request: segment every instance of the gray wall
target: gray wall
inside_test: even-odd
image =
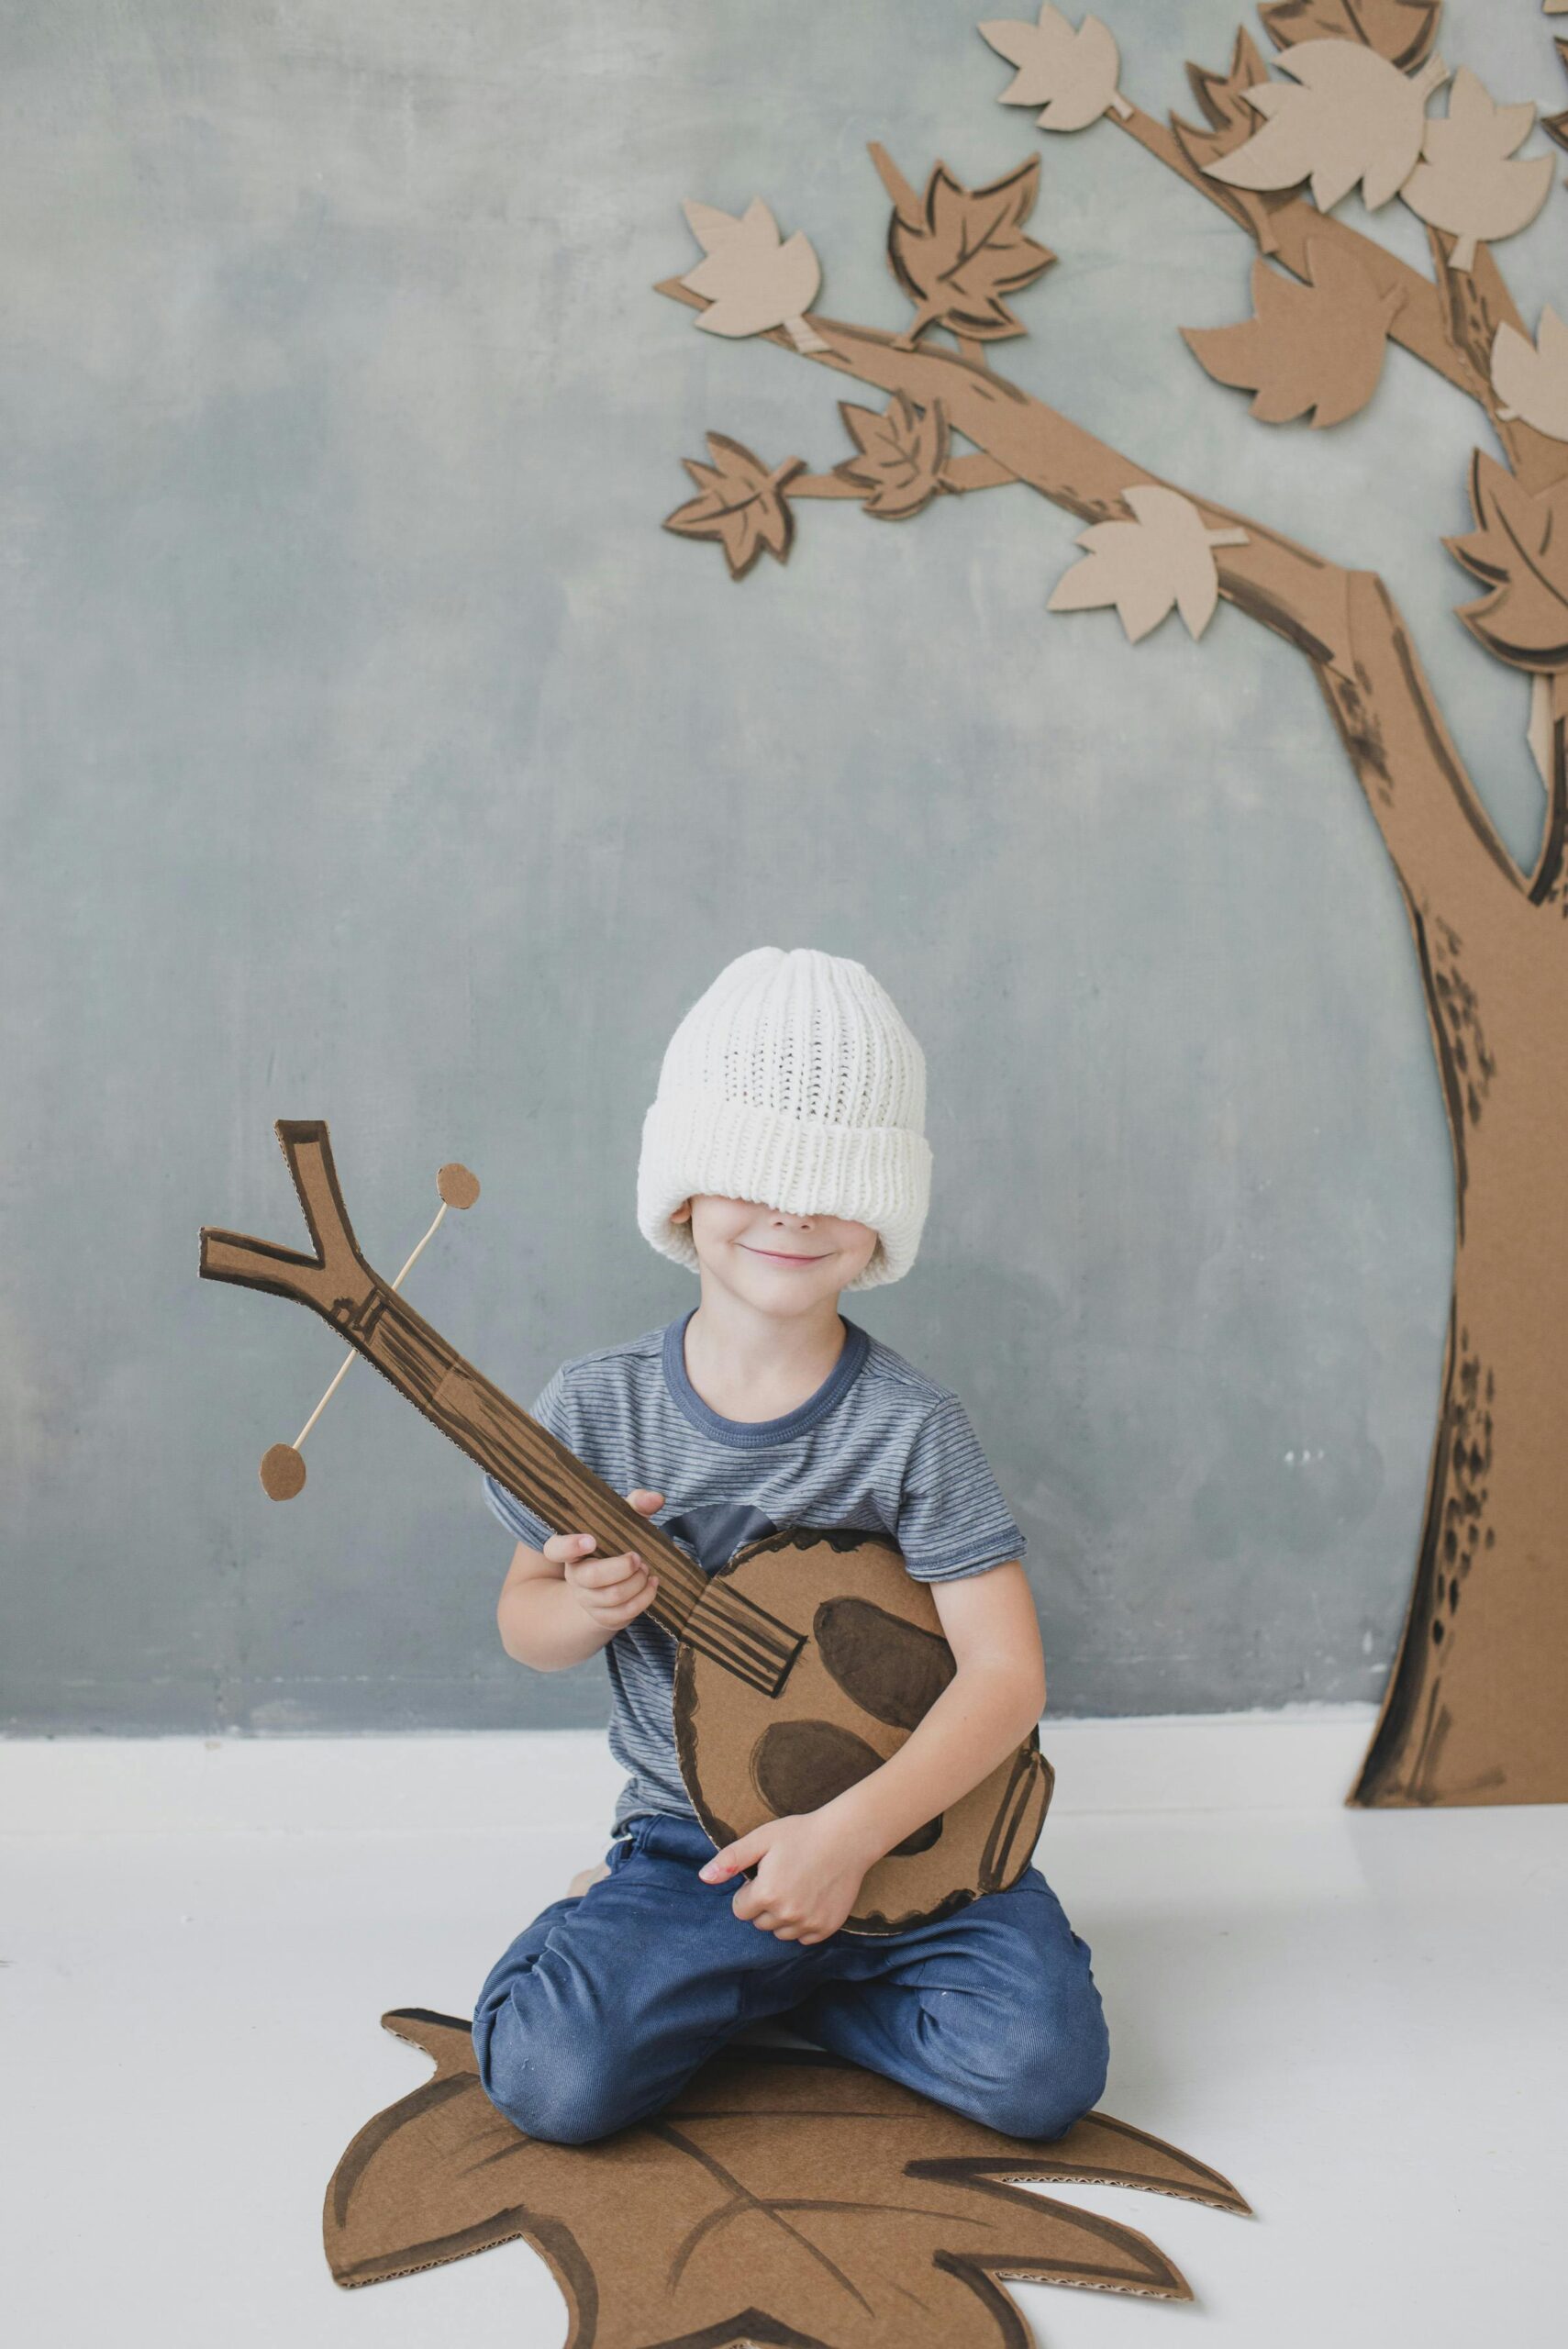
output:
[[[904,528],[809,507],[790,562],[731,584],[718,553],[662,531],[707,427],[824,468],[847,451],[829,381],[775,348],[706,338],[651,285],[695,260],[679,202],[767,200],[821,252],[828,314],[900,327],[869,138],[917,177],[939,154],[972,182],[1042,154],[1037,230],[1061,255],[997,362],[1145,463],[1391,580],[1510,846],[1528,858],[1540,824],[1521,685],[1486,663],[1451,615],[1468,585],[1438,539],[1468,524],[1462,473],[1479,422],[1452,391],[1396,351],[1372,413],[1330,434],[1260,427],[1188,357],[1176,328],[1245,316],[1250,248],[1111,127],[1052,140],[994,99],[1006,74],[951,0],[541,4],[543,0],[144,0],[129,10],[60,0],[6,9],[0,38],[4,858],[0,858],[0,1439],[5,1448],[5,1715],[17,1731],[484,1727],[601,1719],[601,1669],[535,1677],[501,1654],[493,1606],[508,1552],[467,1467],[361,1366],[312,1442],[307,1494],[285,1509],[261,1496],[258,1453],[295,1431],[339,1357],[300,1310],[195,1280],[200,1223],[299,1237],[272,1119],[326,1114],[363,1246],[392,1271],[428,1221],[437,1164],[462,1157],[485,1183],[416,1273],[416,1304],[525,1403],[557,1360],[670,1319],[697,1293],[635,1230],[638,1130],[671,1027],[726,958],[764,941],[855,954],[888,985],[929,1053],[935,1199],[917,1270],[850,1310],[962,1395],[1029,1535],[1057,1708],[1116,1712],[1373,1697],[1390,1658],[1419,1522],[1451,1264],[1451,1172],[1413,958],[1393,875],[1302,662],[1226,607],[1197,645],[1173,621],[1132,649],[1111,615],[1047,616],[1077,525],[1024,491],[946,500]],[[1107,6],[1135,96],[1188,111],[1181,60],[1227,61],[1235,0]],[[1504,95],[1562,103],[1547,24],[1470,0],[1450,6],[1442,48]],[[1562,214],[1507,259],[1532,324]],[[1418,261],[1418,227],[1393,205],[1376,227]]]

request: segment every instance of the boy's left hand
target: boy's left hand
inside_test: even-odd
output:
[[[697,1873],[703,1881],[719,1885],[744,1869],[755,1866],[756,1876],[739,1889],[731,1905],[736,1917],[784,1940],[813,1945],[837,1932],[851,1912],[873,1857],[846,1824],[823,1810],[773,1819],[720,1849]]]

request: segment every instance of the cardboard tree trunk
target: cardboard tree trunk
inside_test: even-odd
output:
[[[1310,665],[1400,883],[1421,979],[1456,1174],[1454,1275],[1447,1354],[1414,1583],[1379,1721],[1351,1801],[1393,1806],[1568,1799],[1568,1277],[1556,1240],[1568,1141],[1568,331],[1549,309],[1532,337],[1507,292],[1491,241],[1525,226],[1548,193],[1540,158],[1518,156],[1533,109],[1498,104],[1468,70],[1438,114],[1429,104],[1450,75],[1434,53],[1440,6],[1284,0],[1259,11],[1287,79],[1271,81],[1263,54],[1243,29],[1228,70],[1187,69],[1205,123],[1160,122],[1135,105],[1115,39],[1045,9],[1039,23],[985,23],[984,38],[1018,70],[1003,102],[1040,107],[1040,126],[1126,136],[1129,171],[1159,165],[1229,216],[1257,244],[1252,319],[1188,333],[1193,354],[1214,376],[1252,393],[1259,419],[1340,424],[1373,396],[1389,340],[1423,360],[1478,408],[1503,458],[1477,456],[1470,484],[1475,530],[1447,544],[1485,590],[1460,614],[1483,649],[1528,679],[1529,737],[1547,793],[1540,853],[1525,872],[1501,841],[1454,745],[1404,619],[1375,573],[1350,570],[1208,497],[1162,481],[993,368],[992,344],[1026,331],[1001,297],[1038,282],[1056,257],[1023,231],[1038,183],[1026,165],[985,188],[967,190],[939,162],[918,192],[877,145],[871,157],[891,199],[890,261],[915,313],[902,336],[809,314],[815,353],[775,324],[758,338],[885,396],[883,412],[840,401],[854,453],[817,473],[798,456],[774,466],[729,435],[708,436],[718,462],[665,526],[720,544],[737,578],[765,551],[788,559],[801,500],[857,496],[871,518],[906,521],[940,495],[1022,486],[1084,518],[1085,556],[1057,583],[1053,609],[1114,606],[1134,641],[1175,608],[1196,637],[1220,597],[1294,646]],[[1369,206],[1401,199],[1427,223],[1429,275],[1329,208],[1359,181]],[[661,294],[700,311],[691,276],[661,282]],[[1542,127],[1568,145],[1568,112]],[[1459,29],[1482,37],[1487,19],[1473,11]]]

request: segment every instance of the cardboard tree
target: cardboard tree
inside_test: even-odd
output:
[[[1254,417],[1332,427],[1373,396],[1390,340],[1432,367],[1480,412],[1499,454],[1476,450],[1469,476],[1474,529],[1444,542],[1485,590],[1459,614],[1485,651],[1529,680],[1527,735],[1546,790],[1545,819],[1533,868],[1522,871],[1500,840],[1451,737],[1405,621],[1384,583],[1145,469],[993,368],[990,346],[1027,331],[1009,304],[1056,259],[1026,228],[1038,191],[1038,156],[990,185],[968,190],[940,161],[917,191],[879,145],[870,150],[891,201],[888,262],[914,307],[906,330],[894,335],[801,310],[819,263],[799,230],[783,244],[770,213],[728,244],[722,319],[708,311],[710,261],[658,286],[715,330],[751,333],[882,395],[884,404],[839,403],[853,451],[819,473],[795,456],[772,464],[734,437],[708,435],[709,462],[686,461],[698,493],[666,518],[672,531],[719,542],[737,578],[766,552],[786,561],[800,500],[852,497],[875,519],[907,520],[940,495],[1019,484],[1084,519],[1084,553],[1049,598],[1053,611],[1114,605],[1133,641],[1175,607],[1195,638],[1220,598],[1293,644],[1309,664],[1397,875],[1418,963],[1452,1147],[1457,1192],[1453,1289],[1423,1528],[1399,1650],[1352,1801],[1366,1805],[1490,1803],[1568,1798],[1568,1257],[1556,1238],[1568,1144],[1568,328],[1548,308],[1532,336],[1509,297],[1492,245],[1533,219],[1551,191],[1553,159],[1520,156],[1535,109],[1498,103],[1468,67],[1451,76],[1434,50],[1441,0],[1280,0],[1259,10],[1279,75],[1244,28],[1225,72],[1187,67],[1203,123],[1155,119],[1125,94],[1115,36],[1093,17],[1075,27],[1048,1],[1036,21],[987,21],[981,34],[1016,70],[1000,101],[1033,108],[1047,132],[1107,122],[1256,243],[1251,319],[1184,337],[1208,375],[1251,393]],[[1425,223],[1430,273],[1411,267],[1330,208],[1356,186],[1371,210],[1398,199]],[[1568,112],[1541,127],[1568,147]]]

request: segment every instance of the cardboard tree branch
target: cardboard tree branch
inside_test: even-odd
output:
[[[1195,127],[1173,111],[1167,127],[1133,104],[1126,115],[1107,117],[1196,194],[1227,212],[1258,244],[1299,279],[1312,279],[1307,247],[1358,261],[1377,295],[1396,297],[1388,336],[1443,376],[1487,414],[1517,476],[1539,487],[1564,471],[1562,451],[1523,420],[1501,415],[1491,380],[1491,351],[1501,325],[1523,333],[1523,323],[1488,245],[1479,245],[1471,271],[1456,271],[1433,233],[1434,281],[1393,254],[1380,240],[1320,210],[1298,189],[1253,189],[1228,184],[1208,168],[1254,137],[1261,122],[1246,94],[1266,77],[1262,56],[1244,28],[1238,33],[1229,68],[1221,73],[1191,63],[1185,70],[1207,127]],[[1277,46],[1284,48],[1324,39],[1358,39],[1404,74],[1428,62],[1440,8],[1396,0],[1356,0],[1344,6],[1303,4],[1260,11]],[[1562,143],[1568,144],[1567,112]]]
[[[1333,681],[1335,694],[1347,707],[1354,704],[1358,673],[1375,659],[1406,751],[1397,776],[1379,774],[1371,787],[1371,766],[1362,762],[1373,812],[1399,867],[1416,887],[1438,888],[1481,847],[1497,874],[1519,880],[1447,732],[1400,616],[1375,579],[1343,570],[1255,520],[1187,492],[1210,532],[1242,531],[1244,544],[1221,547],[1217,563],[1220,596],[1291,643]],[[1173,488],[1024,390],[926,341],[908,351],[896,337],[814,314],[812,324],[828,348],[810,362],[907,397],[918,407],[940,399],[951,429],[969,439],[997,469],[1092,524],[1125,519],[1127,491],[1141,484]],[[691,307],[695,299],[679,280],[665,280],[656,290]],[[760,339],[791,350],[790,337],[776,328]]]
[[[1568,545],[1568,333],[1552,312],[1527,337],[1483,238],[1527,184],[1511,179],[1513,122],[1468,95],[1444,118],[1469,157],[1489,141],[1489,161],[1461,173],[1473,197],[1460,226],[1429,225],[1435,279],[1426,279],[1296,195],[1234,188],[1214,175],[1259,134],[1240,135],[1249,46],[1239,41],[1230,76],[1195,80],[1209,131],[1165,131],[1133,106],[1112,119],[1254,234],[1266,223],[1279,262],[1302,283],[1299,309],[1282,300],[1265,263],[1247,328],[1189,336],[1209,370],[1260,395],[1260,412],[1352,414],[1376,378],[1383,332],[1429,362],[1475,401],[1494,424],[1507,463],[1477,465],[1471,484],[1476,528],[1451,548],[1486,588],[1462,613],[1477,642],[1529,678],[1529,740],[1548,792],[1540,852],[1526,874],[1502,842],[1461,760],[1403,618],[1375,573],[1346,570],[1220,504],[1157,478],[969,353],[814,315],[811,363],[883,392],[893,435],[962,436],[990,467],[1088,522],[1090,560],[1058,584],[1053,606],[1113,603],[1134,637],[1173,604],[1199,629],[1217,595],[1295,645],[1307,661],[1396,873],[1415,948],[1454,1156],[1456,1208],[1453,1294],[1422,1531],[1404,1629],[1373,1742],[1351,1799],[1370,1805],[1568,1799],[1568,1573],[1559,1565],[1568,1495],[1560,1397],[1568,1390],[1568,1262],[1549,1241],[1568,1142],[1568,582],[1559,550]],[[1424,161],[1452,185],[1444,140],[1432,142],[1403,77],[1434,78],[1437,8],[1400,0],[1282,0],[1262,20],[1291,65],[1298,95],[1369,89],[1398,116],[1398,149],[1374,122],[1329,136],[1322,109],[1274,108],[1267,128],[1288,121],[1296,168],[1381,187]],[[1439,239],[1476,242],[1469,270]],[[695,307],[690,287],[665,280],[659,291]],[[1355,43],[1368,55],[1351,68],[1340,52]]]
[[[343,2154],[327,2190],[322,2225],[328,2266],[339,2286],[364,2286],[523,2238],[547,2261],[570,2312],[566,2349],[733,2349],[763,2342],[806,2349],[1018,2349],[1026,2332],[1002,2281],[1017,2279],[1184,2301],[1194,2296],[1175,2265],[1140,2232],[1062,2201],[1017,2190],[1019,2180],[1121,2186],[1246,2214],[1249,2206],[1225,2177],[1173,2147],[1096,2112],[1051,2143],[1006,2139],[873,2073],[812,2050],[733,2045],[713,2057],[654,2119],[584,2147],[528,2139],[491,2105],[477,2076],[470,2028],[459,2019],[413,2008],[383,2015],[383,2026],[434,2058],[434,2076],[366,2123]]]

